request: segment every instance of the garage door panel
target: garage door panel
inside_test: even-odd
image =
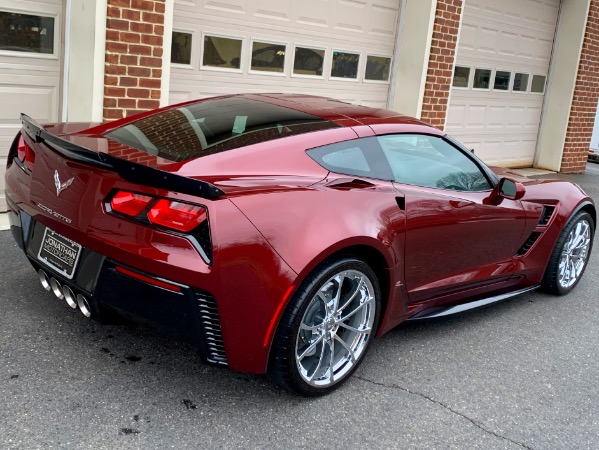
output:
[[[175,65],[171,66],[171,77],[169,103],[174,103],[186,99],[244,92],[278,92],[322,95],[380,107],[386,107],[389,89],[389,81],[364,80],[367,68],[373,73],[378,61],[373,62],[367,67],[367,55],[393,57],[397,22],[399,15],[399,0],[307,0],[303,1],[287,0],[207,0],[193,4],[175,1],[174,31],[193,32],[193,39],[191,69]],[[206,35],[222,36],[243,40],[239,70],[234,71],[208,67],[200,67],[203,40]],[[253,41],[286,45],[284,73],[259,73],[249,70]],[[296,47],[311,48],[325,51],[322,63],[322,76],[305,77],[293,73],[294,51]],[[334,52],[359,53],[358,75],[357,79],[338,79],[330,76]]]
[[[529,78],[528,88],[532,75],[548,75],[560,0],[470,0],[465,3],[463,23],[458,45],[456,65],[470,67],[472,72],[477,68],[511,72],[508,90],[493,90],[493,75],[488,89],[473,89],[471,80],[467,89],[452,89],[446,126],[447,131],[476,150],[477,155],[487,162],[508,166],[520,166],[533,161],[543,102],[543,95],[529,92],[517,92],[513,90],[515,73],[527,74]]]
[[[4,172],[9,148],[20,127],[20,112],[26,113],[40,122],[55,122],[59,120],[60,79],[62,50],[60,43],[63,4],[61,0],[40,0],[36,1],[20,0],[2,0],[0,10],[31,16],[49,16],[54,18],[54,37],[52,41],[51,27],[41,28],[34,18],[25,23],[30,29],[18,34],[6,35],[12,50],[0,53],[0,213],[7,208],[4,190]],[[38,32],[41,39],[47,37],[53,44],[53,54],[36,53],[35,51],[18,51],[19,47],[39,51],[43,46],[36,47],[29,41],[23,41],[20,37],[26,36],[33,37]],[[5,15],[8,21],[16,20],[15,16]]]

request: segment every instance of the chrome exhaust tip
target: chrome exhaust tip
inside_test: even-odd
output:
[[[42,269],[39,269],[38,272],[39,279],[41,284],[44,289],[48,291],[52,290],[48,276]]]
[[[62,288],[62,292],[65,299],[67,303],[70,307],[74,309],[77,308],[77,303],[76,298],[74,293],[70,287],[66,285],[65,284]]]
[[[63,299],[64,297],[62,290],[62,286],[61,286],[60,282],[53,277],[51,277],[50,280],[50,286],[55,296],[59,299]]]
[[[90,305],[88,301],[83,295],[79,294],[77,294],[76,298],[79,309],[84,316],[89,318],[92,314]]]

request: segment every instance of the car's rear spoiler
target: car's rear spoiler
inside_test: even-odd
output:
[[[100,168],[117,172],[124,179],[139,184],[197,196],[209,199],[219,198],[225,195],[224,191],[205,181],[189,178],[132,162],[103,153],[95,152],[50,133],[35,121],[25,114],[21,114],[21,121],[23,125],[23,129],[29,137],[35,141],[44,143],[56,151],[69,158]]]

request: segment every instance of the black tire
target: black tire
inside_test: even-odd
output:
[[[562,231],[557,241],[548,263],[541,285],[542,289],[547,293],[560,296],[568,294],[577,285],[585,270],[591,253],[593,242],[595,227],[593,219],[586,211],[581,211],[572,216]],[[579,226],[585,228],[588,226],[588,244],[584,250],[580,249],[576,249],[572,250],[567,248],[573,235],[576,235]],[[566,277],[560,267],[560,261],[565,263],[582,260],[582,262],[579,267],[575,269],[575,276]],[[572,256],[577,259],[571,259]]]
[[[347,380],[363,360],[377,329],[381,308],[381,293],[377,276],[366,262],[351,256],[344,256],[322,263],[307,277],[294,294],[282,316],[273,340],[268,367],[268,376],[276,383],[286,389],[305,396],[320,396],[335,390]],[[332,306],[336,303],[329,293],[338,298],[336,309]],[[312,380],[308,381],[310,369],[313,369]],[[340,278],[341,289],[336,289]],[[349,347],[344,339],[350,341]]]

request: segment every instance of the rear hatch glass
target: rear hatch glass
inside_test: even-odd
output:
[[[134,121],[114,129],[105,134],[106,138],[137,149],[152,155],[176,162],[186,161],[221,152],[262,142],[308,132],[338,127],[335,123],[313,115],[287,108],[242,97],[231,97],[203,101],[161,111],[155,114]]]

